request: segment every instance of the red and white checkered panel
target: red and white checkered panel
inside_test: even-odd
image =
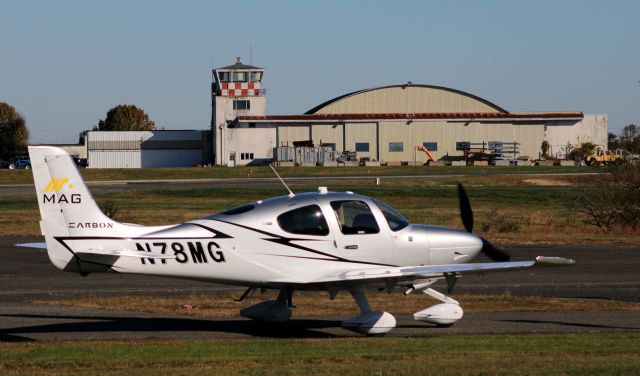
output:
[[[245,96],[260,96],[260,82],[237,82],[233,83],[221,83],[221,96],[230,96],[234,97]]]

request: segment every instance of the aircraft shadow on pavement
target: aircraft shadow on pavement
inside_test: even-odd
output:
[[[528,324],[559,325],[565,326],[585,328],[604,329],[610,329],[629,330],[640,331],[640,327],[626,327],[605,325],[595,324],[582,323],[570,322],[559,321],[545,320],[521,319],[522,320],[514,319],[509,320],[498,320],[503,322],[522,323]]]
[[[340,321],[307,319],[293,320],[283,323],[267,323],[250,320],[216,320],[185,318],[154,318],[120,317],[111,316],[105,317],[95,317],[21,314],[0,314],[0,317],[12,317],[17,318],[50,320],[55,319],[76,321],[31,325],[0,329],[0,342],[21,342],[36,341],[28,334],[83,333],[102,333],[117,332],[140,333],[139,337],[148,338],[157,337],[157,333],[177,332],[210,333],[236,333],[255,337],[274,338],[321,338],[334,337],[334,335],[319,330],[322,329],[340,327]]]

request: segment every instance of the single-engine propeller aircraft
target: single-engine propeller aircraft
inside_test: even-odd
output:
[[[373,198],[348,192],[330,192],[323,186],[315,192],[287,195],[254,202],[182,224],[162,226],[143,226],[116,222],[102,213],[86,187],[71,157],[63,149],[47,146],[30,146],[29,150],[41,219],[40,224],[46,243],[31,243],[23,246],[46,248],[51,262],[59,269],[84,275],[101,272],[113,272],[165,276],[243,286],[249,288],[243,297],[254,289],[275,289],[279,291],[278,299],[261,302],[240,311],[242,316],[258,320],[279,322],[289,320],[292,314],[292,293],[296,290],[327,291],[331,300],[341,291],[349,291],[362,313],[343,322],[342,327],[368,335],[385,334],[397,326],[393,314],[372,310],[365,293],[371,288],[389,291],[403,289],[406,295],[417,290],[442,302],[413,314],[415,319],[446,327],[462,318],[463,311],[457,301],[429,287],[436,282],[444,279],[449,293],[459,277],[466,273],[483,273],[552,265],[571,265],[575,261],[554,257],[539,257],[530,261],[510,262],[508,254],[495,247],[487,240],[473,234],[473,213],[464,187],[458,186],[461,217],[466,231],[427,225],[412,224],[390,206]],[[481,252],[496,262],[470,263]]]

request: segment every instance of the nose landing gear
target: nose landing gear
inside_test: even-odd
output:
[[[415,320],[422,321],[434,324],[440,327],[448,327],[452,325],[463,317],[463,311],[458,301],[447,296],[431,288],[426,287],[422,289],[415,287],[407,291],[410,292],[416,289],[420,290],[424,293],[442,302],[442,303],[435,305],[415,313],[413,315]]]

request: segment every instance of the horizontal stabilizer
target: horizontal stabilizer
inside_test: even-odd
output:
[[[16,247],[26,248],[43,249],[47,249],[46,243],[21,243],[19,244],[15,244]]]

